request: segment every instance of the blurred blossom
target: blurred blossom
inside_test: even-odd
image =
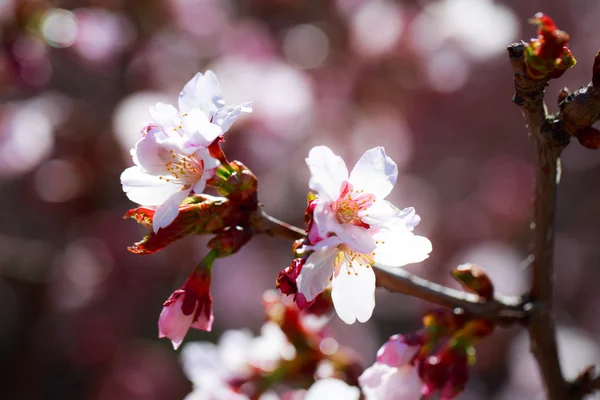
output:
[[[438,52],[449,42],[453,41],[459,44],[468,56],[476,60],[481,60],[505,54],[506,45],[517,39],[518,29],[518,24],[515,16],[511,10],[503,5],[497,4],[492,0],[443,0],[429,3],[413,22],[411,33],[412,43],[416,51],[429,55]]]
[[[14,63],[15,73],[18,79],[27,86],[40,86],[44,85],[50,80],[52,69],[48,56],[48,52],[47,47],[42,38],[29,34],[21,34],[16,38],[12,44],[12,54],[14,57]]]
[[[168,0],[168,3],[171,8],[178,26],[182,28],[188,32],[198,36],[213,36],[219,33],[226,25],[228,21],[229,5],[229,0]]]
[[[54,145],[53,129],[62,122],[69,109],[69,102],[64,96],[54,93],[47,93],[39,97],[18,103],[8,103],[0,108],[0,175],[10,176],[22,174],[34,168],[51,153]]]
[[[13,53],[16,60],[21,63],[33,62],[37,62],[46,58],[48,53],[47,48],[43,40],[36,36],[32,35],[20,35],[15,41],[13,47]]]
[[[524,263],[524,256],[520,255],[517,251],[506,243],[489,241],[479,243],[467,249],[455,258],[450,265],[453,266],[468,262],[476,264],[482,267],[493,282],[497,292],[506,295],[521,295],[527,290],[529,277],[529,271]]]
[[[366,56],[375,56],[390,51],[398,41],[404,29],[404,24],[402,10],[392,2],[384,0],[376,0],[366,3],[353,15],[351,28],[352,30],[352,40],[356,51],[360,54]]]
[[[248,18],[238,21],[223,33],[222,37],[219,38],[220,49],[221,53],[234,57],[242,57],[268,59],[275,57],[278,52],[274,39],[266,24],[259,20]]]
[[[340,380],[331,378],[317,380],[309,389],[304,398],[304,400],[340,399],[349,400],[358,400],[360,397],[360,391],[356,386],[351,386]]]
[[[170,103],[169,97],[162,93],[140,91],[122,99],[116,106],[113,115],[113,128],[117,141],[129,159],[129,150],[133,148],[139,139],[139,132],[152,121],[148,110],[157,103]]]
[[[266,372],[274,370],[282,360],[289,360],[295,357],[295,349],[277,324],[273,322],[268,322],[261,328],[261,335],[254,337],[246,330],[232,330],[224,332],[221,336],[217,345],[206,342],[187,343],[182,350],[181,357],[184,371],[194,385],[194,391],[188,397],[189,399],[196,398],[238,398],[243,399],[247,397],[240,395],[234,396],[234,392],[230,388],[230,382],[240,382],[250,377],[256,368]]]
[[[83,179],[82,172],[74,162],[61,159],[55,159],[43,163],[37,171],[34,180],[34,184],[36,192],[44,201],[54,203],[65,202],[71,200],[80,194],[83,189]]]
[[[335,2],[338,10],[340,14],[341,14],[345,17],[351,17],[364,3],[369,0],[336,0]]]
[[[81,238],[70,243],[59,258],[57,265],[60,266],[60,270],[56,271],[56,275],[53,286],[53,300],[60,306],[66,308],[79,308],[88,304],[93,298],[99,294],[100,285],[109,277],[113,267],[113,258],[105,243],[95,238]]]
[[[257,119],[272,133],[283,136],[291,136],[306,134],[305,126],[310,122],[314,104],[313,94],[310,81],[306,75],[280,60],[246,59],[235,57],[222,58],[210,67],[219,77],[224,95],[233,103],[240,103],[246,100],[252,100],[254,112],[251,119]]]
[[[530,346],[527,332],[521,332],[513,342],[508,354],[510,377],[509,383],[502,391],[496,400],[523,400],[541,397],[544,391],[537,365],[530,351]],[[600,348],[595,338],[585,331],[574,327],[557,326],[557,340],[562,372],[566,379],[571,380],[578,376],[583,371],[585,367],[600,362]],[[590,396],[585,399],[600,399],[600,393]]]
[[[470,65],[460,53],[450,48],[444,48],[433,54],[427,61],[426,70],[431,87],[438,92],[447,93],[451,93],[460,90],[468,81],[470,70]]]
[[[294,26],[287,34],[284,39],[283,46],[283,51],[288,61],[293,65],[301,69],[306,69],[315,68],[321,65],[327,58],[329,51],[329,41],[327,36],[324,31],[317,26],[308,24]]]
[[[118,53],[124,50],[132,43],[135,33],[132,24],[124,15],[102,9],[85,8],[76,10],[74,14],[77,24],[78,32],[72,48],[84,60],[91,62],[101,62],[109,59]]]
[[[50,9],[43,15],[41,24],[41,30],[44,37],[49,44],[54,47],[69,47],[75,42],[77,35],[77,25],[75,20],[75,16],[72,12],[62,9]]]

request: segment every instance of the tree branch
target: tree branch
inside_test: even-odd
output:
[[[524,54],[524,43],[520,42],[508,47],[509,57],[513,68],[515,92],[513,100],[521,108],[537,150],[534,223],[535,227],[534,252],[534,260],[532,264],[532,286],[529,296],[533,306],[531,312],[528,328],[531,344],[531,349],[537,361],[550,400],[567,400],[573,398],[569,392],[569,386],[563,377],[558,356],[555,327],[552,311],[552,304],[554,277],[553,264],[555,211],[557,182],[559,178],[560,168],[559,155],[569,141],[552,128],[543,98],[547,80],[537,81],[528,79],[525,73]]]
[[[440,285],[414,275],[400,268],[393,268],[376,266],[373,267],[377,280],[377,285],[385,288],[392,292],[401,293],[422,299],[447,308],[460,308],[468,315],[479,318],[487,319],[503,325],[518,322],[523,322],[528,317],[523,309],[523,304],[520,298],[504,297],[499,297],[493,300],[486,300],[475,294],[467,293]],[[264,233],[274,236],[279,236],[294,240],[305,237],[304,231],[298,228],[276,219],[261,211],[260,217],[255,218],[251,228],[256,233]]]

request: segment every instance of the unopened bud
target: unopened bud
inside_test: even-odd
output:
[[[486,299],[493,299],[494,295],[494,286],[490,279],[482,268],[474,264],[469,263],[456,266],[451,273],[454,279],[458,281],[464,289],[473,292]]]
[[[581,145],[589,149],[595,150],[600,148],[600,131],[593,127],[588,127],[580,130],[576,133],[576,136]]]

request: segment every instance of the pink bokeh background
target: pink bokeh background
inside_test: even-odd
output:
[[[406,268],[428,279],[455,287],[448,270],[459,263],[476,262],[488,271],[500,293],[518,296],[528,288],[534,151],[518,108],[511,103],[512,79],[505,48],[510,43],[535,36],[535,28],[525,23],[536,11],[545,11],[571,36],[571,48],[579,64],[547,89],[547,103],[554,112],[559,88],[575,90],[591,80],[591,65],[600,43],[600,3],[590,1],[454,0],[426,1],[308,0],[75,0],[55,2],[40,0],[0,0],[0,322],[0,399],[181,399],[191,388],[168,341],[158,340],[156,322],[163,301],[181,284],[206,251],[206,237],[187,238],[152,256],[133,256],[125,248],[145,234],[143,228],[121,217],[132,205],[122,193],[118,175],[132,163],[128,153],[149,116],[146,109],[158,101],[174,103],[181,87],[198,71],[214,70],[229,103],[254,102],[254,113],[241,118],[227,135],[225,150],[229,158],[243,161],[259,178],[259,198],[271,215],[301,226],[306,202],[308,174],[304,159],[313,145],[326,144],[352,165],[366,149],[382,144],[399,166],[400,177],[389,199],[400,207],[415,206],[423,221],[415,231],[430,238],[435,249],[427,261]],[[592,362],[600,362],[600,268],[600,155],[573,142],[563,154],[556,234],[556,309],[564,372],[571,378]],[[213,333],[190,331],[186,340],[216,340],[222,330],[249,327],[256,331],[264,321],[261,293],[273,287],[277,272],[291,263],[290,243],[280,238],[256,237],[236,255],[216,262],[213,280],[215,320]],[[462,399],[526,400],[539,396],[542,387],[522,329],[500,329],[478,346],[478,362]],[[332,321],[340,342],[358,350],[366,367],[388,336],[420,327],[420,314],[432,305],[378,289],[376,313],[368,323],[349,326],[334,317]]]

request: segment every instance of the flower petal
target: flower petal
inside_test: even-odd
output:
[[[390,220],[399,216],[403,212],[389,202],[385,200],[380,200],[375,202],[367,209],[358,213],[362,221],[368,224],[372,227],[379,227],[385,224]]]
[[[350,224],[340,224],[337,220],[329,204],[318,203],[313,212],[313,218],[317,227],[319,236],[326,239],[332,233],[337,235],[340,242],[345,244],[354,251],[360,253],[371,253],[376,247],[375,241],[372,237],[372,233],[366,228]]]
[[[342,380],[331,378],[326,378],[317,381],[310,387],[303,400],[341,399],[348,400],[358,400],[360,397],[360,390],[356,387],[348,385]]]
[[[180,112],[185,113],[194,108],[198,108],[202,109],[209,119],[214,115],[216,111],[225,105],[219,83],[215,75],[212,71],[208,70],[204,75],[197,73],[184,87],[179,95],[179,106]]]
[[[366,400],[413,400],[421,398],[421,388],[423,384],[418,375],[417,367],[406,366],[399,368],[391,367],[386,364],[375,363],[365,370],[358,379],[363,393]]]
[[[377,199],[385,198],[392,190],[397,180],[398,170],[396,165],[391,158],[387,156],[383,147],[379,146],[365,152],[356,164],[350,174],[349,182],[356,188],[375,195]]]
[[[197,107],[188,112],[186,116],[182,120],[182,126],[188,139],[185,145],[186,149],[206,148],[217,138],[221,135],[223,131],[220,126],[211,123],[203,111]]]
[[[123,189],[127,196],[130,200],[141,205],[150,206],[157,206],[162,204],[173,195],[181,190],[182,186],[174,183],[167,182],[163,179],[161,180],[158,176],[150,175],[137,166],[126,169],[121,175],[121,181]]]
[[[306,300],[310,302],[325,289],[329,285],[330,279],[333,273],[333,267],[335,258],[340,251],[334,247],[322,247],[311,254],[303,266],[296,282],[297,284],[298,292],[305,296]]]
[[[399,267],[407,264],[420,262],[429,257],[429,254],[432,250],[432,243],[425,237],[415,235],[403,226],[392,230],[384,230],[375,234],[374,238],[378,243],[376,250],[376,254],[374,257],[376,263],[386,266],[392,266]]]
[[[158,103],[149,109],[149,113],[154,122],[162,128],[167,132],[171,132],[173,129],[179,125],[179,114],[176,108],[171,105],[162,103]]]
[[[352,324],[357,320],[360,322],[365,322],[370,319],[375,305],[375,275],[372,269],[368,267],[359,265],[357,261],[352,262],[352,269],[349,269],[347,263],[343,263],[338,273],[333,277],[332,284],[332,298],[334,306],[339,317],[347,324]]]
[[[214,321],[214,315],[211,307],[210,313],[208,318],[202,311],[199,315],[198,319],[192,323],[191,327],[200,330],[204,331],[209,332],[212,330],[212,326]]]
[[[316,146],[311,149],[306,162],[309,168],[311,175],[309,182],[310,189],[317,192],[321,200],[326,202],[330,201],[334,201],[339,198],[343,183],[348,180],[348,172],[345,163],[341,157],[337,156],[327,146]]]
[[[189,189],[183,189],[175,193],[170,197],[161,205],[157,209],[153,217],[153,229],[155,233],[161,228],[167,227],[177,216],[179,212],[179,206],[184,199],[189,195],[191,188]]]
[[[404,366],[409,364],[421,347],[418,345],[408,345],[402,335],[394,335],[377,351],[377,362],[394,367]]]
[[[242,111],[242,106],[229,106],[219,109],[214,115],[212,121],[215,124],[221,127],[223,132],[228,131],[232,124],[237,120],[240,115]]]
[[[178,348],[182,342],[192,323],[193,314],[188,315],[184,315],[181,309],[184,296],[180,296],[177,301],[163,308],[159,317],[158,325],[159,331],[159,338],[167,337],[167,338],[171,339],[174,349]]]
[[[148,134],[137,142],[134,152],[135,152],[134,161],[147,172],[153,175],[163,175],[168,176],[172,174],[167,169],[167,162],[172,161],[171,150],[178,150],[173,141],[167,140],[160,130],[151,130]]]

